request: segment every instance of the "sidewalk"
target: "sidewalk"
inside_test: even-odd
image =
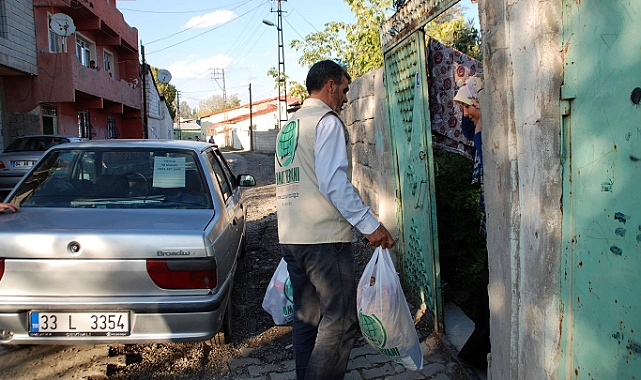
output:
[[[424,358],[424,365],[421,371],[412,371],[395,364],[386,356],[381,354],[370,346],[363,338],[359,338],[354,349],[352,350],[345,380],[389,380],[422,379],[449,380],[486,380],[485,371],[471,369],[460,364],[456,358],[456,353],[462,346],[473,329],[473,324],[457,306],[449,304],[446,307],[446,319],[447,323],[446,335],[439,338],[433,334],[420,343]],[[231,373],[238,374],[234,379],[244,380],[248,379],[273,380],[295,380],[295,365],[293,359],[278,363],[266,363],[256,358],[250,357],[253,349],[244,349],[242,353],[243,357],[229,360],[229,368]],[[286,349],[292,349],[290,344]]]

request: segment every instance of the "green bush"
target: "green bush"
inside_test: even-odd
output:
[[[479,184],[471,184],[473,168],[473,162],[464,156],[434,147],[437,216],[441,278],[446,298],[451,298],[465,310],[475,305],[460,305],[475,302],[470,298],[481,283],[481,274],[484,262],[484,257],[487,253],[485,236],[479,233],[480,219],[480,209],[479,205],[480,189]]]

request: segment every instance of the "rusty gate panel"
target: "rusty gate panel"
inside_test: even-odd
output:
[[[559,379],[641,379],[641,287],[638,281],[641,268],[641,132],[641,75],[638,67],[641,60],[641,41],[639,37],[639,19],[641,15],[641,1],[563,0],[565,60],[564,83],[562,88],[564,181],[563,200],[563,248],[561,284],[563,324],[562,333],[563,362],[560,369]]]

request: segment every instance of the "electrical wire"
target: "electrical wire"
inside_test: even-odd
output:
[[[147,43],[147,45],[153,44],[153,43],[171,38],[177,35],[184,33],[205,23],[209,20],[205,20],[201,22],[192,26],[185,28],[185,29],[165,37],[163,37]],[[229,9],[229,11],[235,10],[236,9],[252,1],[248,0],[236,7]],[[229,21],[233,21],[235,19],[233,19]],[[215,11],[222,9],[220,8]],[[222,24],[220,25],[224,25],[226,24]]]
[[[248,14],[252,11],[262,6],[262,5],[257,6],[242,14],[238,17],[228,21],[224,23],[211,28],[201,33],[181,41],[158,50],[152,52],[146,53],[149,55],[157,53],[163,51],[194,39],[218,29],[221,27],[226,25],[239,19]]]

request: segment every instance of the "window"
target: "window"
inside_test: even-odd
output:
[[[76,32],[76,55],[80,62],[83,66],[90,67],[90,63],[95,52],[95,45],[88,40],[82,37]]]
[[[110,77],[113,77],[113,63],[114,59],[113,58],[113,54],[105,50],[103,52],[103,67],[105,71],[109,73]]]
[[[109,133],[108,138],[118,138],[119,134],[116,125],[116,121],[114,116],[109,116],[107,117],[108,135]]]
[[[78,112],[79,137],[84,138],[90,138],[91,130],[90,120],[89,116],[89,112],[83,112]]]
[[[210,172],[213,182],[218,184],[220,188],[223,199],[226,202],[231,198],[232,194],[232,189],[231,185],[228,180],[223,169],[211,149],[206,154],[207,160],[209,164],[211,172]]]

